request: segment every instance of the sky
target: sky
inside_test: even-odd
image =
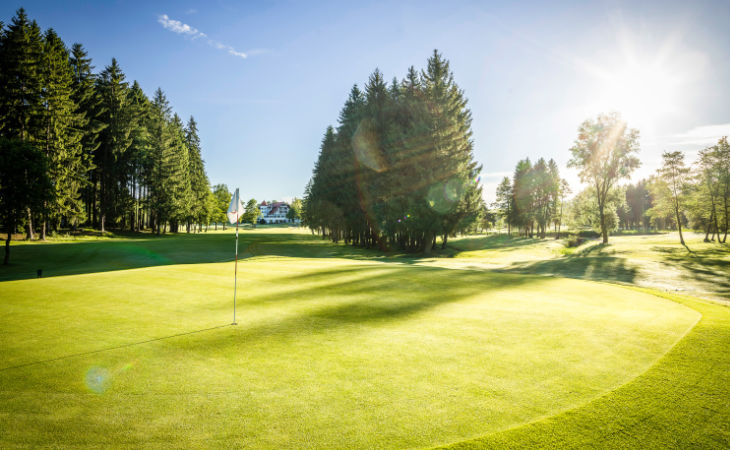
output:
[[[483,166],[482,179],[485,200],[491,201],[500,178],[510,175],[519,159],[554,158],[575,193],[582,189],[576,170],[566,168],[579,123],[602,112],[617,111],[640,133],[642,167],[633,174],[633,181],[649,176],[660,166],[662,151],[683,150],[693,162],[699,149],[712,145],[723,135],[730,135],[730,0],[712,1],[483,2],[453,1],[345,2],[233,1],[2,1],[0,19],[7,24],[20,6],[44,29],[53,27],[69,46],[80,41],[88,51],[98,72],[116,58],[130,81],[137,80],[149,96],[161,86],[173,108],[184,119],[194,115],[199,127],[204,159],[211,184],[226,183],[231,189],[240,188],[242,197],[268,201],[301,197],[312,170],[326,126],[335,124],[353,83],[362,86],[376,67],[388,78],[403,78],[409,66],[422,69],[435,48],[447,58],[471,109],[475,159]]]

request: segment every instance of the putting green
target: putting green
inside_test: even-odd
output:
[[[675,302],[620,287],[586,281],[413,266],[407,263],[258,255],[239,263],[238,326],[231,326],[232,263],[187,264],[0,282],[0,445],[135,445],[147,443],[177,446],[288,447],[421,447],[465,440],[536,421],[588,403],[638,377],[671,349],[699,321],[699,313]]]

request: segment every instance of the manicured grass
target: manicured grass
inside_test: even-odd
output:
[[[727,307],[669,294],[659,294],[699,311],[703,318],[683,340],[653,367],[635,380],[582,407],[526,425],[480,438],[451,445],[449,449],[488,448],[709,448],[726,449],[730,441],[730,385],[727,381],[730,359],[727,349],[730,342],[730,311]]]
[[[0,359],[0,446],[162,445],[220,447],[419,447],[461,442],[464,446],[638,447],[642,445],[710,447],[728,445],[729,396],[723,374],[729,366],[730,318],[727,308],[681,297],[669,299],[604,283],[488,271],[493,254],[535,250],[533,263],[564,259],[553,243],[474,237],[471,251],[483,256],[430,259],[391,257],[327,243],[300,231],[274,228],[245,231],[240,240],[238,326],[231,326],[232,281],[231,232],[192,236],[14,245],[14,264],[0,273]],[[49,278],[32,279],[40,259]],[[514,260],[506,268],[522,267],[526,262]]]
[[[430,265],[496,270],[518,273],[543,274],[564,277],[606,281],[651,288],[724,302],[730,301],[730,245],[702,242],[703,235],[685,232],[685,239],[693,252],[689,253],[680,243],[676,233],[667,234],[612,236],[608,245],[603,245],[597,240],[590,240],[575,248],[564,248],[563,242],[552,239],[541,240],[494,235],[453,239],[453,248],[457,250],[451,260],[437,260]]]

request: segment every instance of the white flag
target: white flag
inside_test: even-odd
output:
[[[239,196],[239,190],[238,187],[232,197],[227,213],[227,217],[230,224],[235,224],[243,216],[244,212],[244,206]]]

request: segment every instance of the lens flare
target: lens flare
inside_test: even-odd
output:
[[[383,172],[386,168],[385,162],[378,144],[378,139],[373,126],[369,119],[363,119],[358,126],[352,138],[352,145],[355,156],[357,160],[360,164],[377,172]]]
[[[85,383],[88,389],[93,392],[100,395],[104,393],[108,387],[110,380],[110,375],[107,369],[102,367],[94,366],[87,370],[85,377]]]
[[[127,363],[110,372],[107,368],[99,366],[92,366],[86,371],[84,379],[86,387],[91,391],[99,395],[104,394],[111,384],[114,377],[130,370],[135,367],[137,361],[136,360]]]

